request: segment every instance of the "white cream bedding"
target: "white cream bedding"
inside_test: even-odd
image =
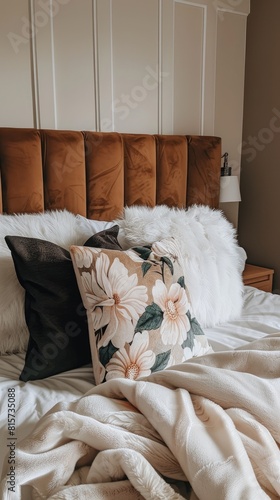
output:
[[[237,348],[255,340],[260,339],[266,334],[277,333],[280,329],[280,295],[268,293],[249,286],[244,286],[244,300],[242,313],[239,319],[216,326],[213,328],[203,329],[207,336],[212,347],[215,352]]]
[[[38,420],[59,401],[74,401],[94,386],[91,366],[85,367],[57,375],[48,379],[25,383],[18,380],[19,375],[23,365],[24,355],[13,355],[0,357],[0,388],[1,392],[0,409],[0,441],[2,445],[0,455],[0,469],[1,471],[9,440],[8,425],[8,396],[14,393],[15,411],[15,436],[18,442],[31,432]],[[280,331],[280,296],[266,293],[251,287],[245,287],[244,306],[240,319],[209,329],[204,329],[214,350],[215,351],[230,350],[242,346],[251,341],[261,338],[266,335]],[[12,388],[14,392],[8,390]]]
[[[193,496],[175,492],[169,482],[189,480],[198,500],[275,500],[280,497],[280,438],[279,415],[280,368],[279,364],[280,336],[279,332],[253,342],[249,348],[209,354],[154,373],[141,380],[115,379],[95,387],[75,403],[60,403],[41,419],[36,431],[18,445],[18,460],[14,493],[10,494],[9,484],[5,477],[0,484],[0,495],[3,500],[22,500],[21,485],[32,485],[37,495],[28,497],[38,500],[117,499],[141,500],[190,500]]]

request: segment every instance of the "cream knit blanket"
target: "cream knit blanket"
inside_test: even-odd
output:
[[[41,419],[33,433],[17,445],[15,492],[10,489],[5,470],[1,481],[0,497],[4,500],[21,499],[21,485],[28,484],[33,487],[33,499],[103,499],[128,500],[132,499],[171,500],[186,498],[205,500],[256,500],[280,498],[280,332],[264,338],[236,351],[213,353],[153,374],[142,381],[113,380],[96,387],[75,402],[58,404]],[[180,488],[188,479],[193,491],[188,494],[188,487]]]

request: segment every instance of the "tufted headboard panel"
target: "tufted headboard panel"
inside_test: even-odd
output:
[[[111,220],[120,215],[124,206],[138,204],[151,206],[163,204],[182,208],[196,203],[209,205],[214,208],[218,208],[221,155],[221,138],[209,136],[127,134],[79,131],[45,130],[14,128],[0,128],[0,209],[2,213],[29,213],[65,208],[74,213],[78,213],[92,219]]]

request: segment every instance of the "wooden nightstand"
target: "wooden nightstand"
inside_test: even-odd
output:
[[[246,264],[243,273],[243,281],[245,285],[249,285],[264,291],[268,292],[272,292],[272,286],[274,270],[272,269],[257,266],[248,264]]]

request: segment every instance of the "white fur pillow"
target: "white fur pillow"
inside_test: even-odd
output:
[[[27,346],[29,335],[25,320],[24,309],[24,291],[18,281],[10,251],[4,239],[5,235],[10,235],[32,237],[50,241],[68,250],[72,244],[81,245],[86,241],[88,232],[83,229],[77,222],[75,215],[65,210],[63,211],[52,211],[38,214],[0,215],[0,354],[7,352],[24,351]]]
[[[123,218],[115,221],[120,227],[120,232],[126,243],[126,249],[130,246],[149,244],[167,237],[174,237],[179,244],[183,257],[183,262],[186,286],[189,290],[193,313],[202,327],[211,327],[216,324],[234,319],[240,315],[243,301],[243,292],[242,271],[246,254],[240,250],[236,237],[236,231],[232,225],[223,215],[221,211],[200,205],[194,205],[187,210],[170,208],[163,205],[152,208],[137,206],[124,208]]]

